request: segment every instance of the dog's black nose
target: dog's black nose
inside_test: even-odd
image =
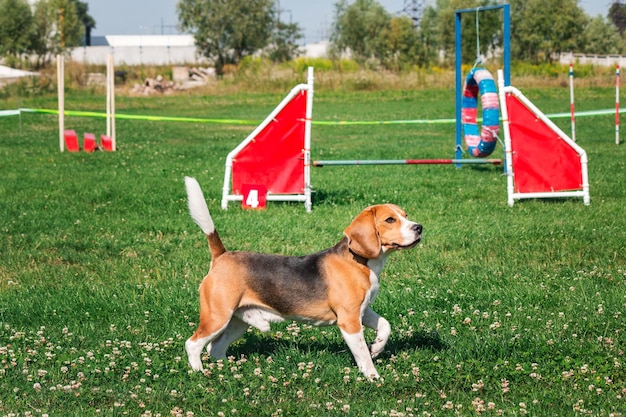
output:
[[[420,234],[422,233],[422,229],[423,229],[421,224],[414,224],[412,229],[417,233]]]

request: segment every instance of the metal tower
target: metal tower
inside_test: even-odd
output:
[[[426,0],[404,0],[404,6],[401,12],[402,13],[408,16],[412,19],[413,23],[416,28],[419,26],[426,4]]]

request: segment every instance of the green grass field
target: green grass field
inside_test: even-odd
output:
[[[59,153],[56,116],[25,114],[0,120],[0,415],[262,416],[277,415],[443,416],[450,415],[562,416],[567,415],[621,416],[626,408],[626,147],[614,145],[614,116],[578,118],[576,139],[588,151],[592,205],[584,206],[581,199],[521,201],[511,208],[506,205],[506,180],[501,167],[404,166],[328,167],[313,169],[313,213],[307,214],[300,203],[270,203],[266,211],[245,211],[233,204],[227,212],[220,209],[225,155],[252,131],[253,126],[117,120],[118,153]],[[424,225],[424,240],[417,249],[393,255],[387,264],[374,308],[392,324],[392,338],[376,365],[383,379],[375,384],[362,379],[337,328],[317,328],[292,322],[274,326],[268,335],[251,330],[231,348],[229,361],[205,360],[206,374],[191,373],[182,346],[196,326],[198,310],[197,288],[210,262],[205,238],[188,216],[183,178],[186,174],[198,178],[227,249],[301,255],[336,244],[349,220],[369,204],[391,202],[404,206],[410,217]],[[454,151],[454,125],[313,126],[312,159],[358,159],[451,158]],[[314,120],[382,120],[451,118],[455,114],[453,89],[340,93],[321,89],[315,95]],[[186,95],[146,98],[117,97],[117,113],[262,120],[287,92],[270,94]],[[568,88],[522,89],[545,113],[569,111]],[[577,90],[577,111],[612,107],[614,89],[587,88]],[[104,111],[104,94],[69,91],[66,109]],[[5,100],[2,108],[56,108],[55,96]],[[103,119],[66,118],[66,126],[79,132],[105,133]],[[569,119],[554,120],[569,133]]]

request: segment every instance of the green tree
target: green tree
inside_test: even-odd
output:
[[[15,58],[22,54],[27,52],[30,48],[32,28],[33,24],[33,16],[29,5],[26,0],[0,0],[0,55],[5,56],[10,56]]]
[[[72,0],[48,0],[48,12],[54,23],[55,32],[51,35],[54,46],[55,52],[64,52],[67,48],[81,45],[83,37],[84,29],[76,8],[76,1]],[[38,0],[42,2],[47,0]]]
[[[348,6],[347,0],[340,0],[335,5],[335,17],[330,39],[333,54],[338,55],[349,51],[353,59],[362,64],[371,59],[375,59],[380,62],[384,61],[384,57],[388,52],[383,49],[383,33],[388,30],[391,18],[390,14],[376,0],[357,0]]]
[[[388,24],[383,30],[381,34],[383,51],[387,52],[383,57],[382,63],[386,68],[398,70],[408,66],[409,67],[416,64],[421,65],[426,63],[421,59],[425,56],[422,53],[419,33],[415,28],[412,19],[406,16],[402,16],[391,18]]]
[[[392,16],[375,0],[356,0],[353,4],[348,4],[347,0],[340,0],[335,5],[335,15],[331,37],[331,55],[338,56],[342,54],[349,53],[354,60],[363,65],[378,66],[392,70],[399,70],[416,65],[427,65],[429,57],[428,46],[424,41],[423,32],[420,28],[416,29],[411,19],[406,16]]]
[[[37,56],[37,67],[41,67],[44,63],[49,62],[51,53],[51,43],[48,37],[52,33],[53,33],[54,21],[50,16],[49,9],[49,4],[45,1],[40,1],[35,4],[33,16],[34,18],[34,24],[31,41],[31,51]]]
[[[419,55],[418,62],[422,65],[428,65],[433,63],[437,59],[439,51],[437,36],[437,29],[436,25],[437,15],[436,10],[432,7],[427,7],[424,11],[419,26],[418,36],[419,36],[420,47],[418,51]]]
[[[83,25],[85,38],[86,37],[90,36],[91,30],[96,27],[96,21],[92,16],[88,14],[88,4],[82,1],[78,0],[70,0],[74,3],[78,19],[81,23]]]
[[[590,54],[621,54],[624,50],[624,43],[617,29],[612,23],[607,21],[601,16],[597,16],[591,20],[584,30],[583,35],[582,49],[574,52],[580,52]]]
[[[516,59],[529,61],[534,63],[547,62],[552,62],[561,52],[577,50],[582,50],[583,37],[581,35],[588,22],[589,18],[579,6],[577,0],[511,0],[511,9],[512,57]]]
[[[286,62],[298,56],[300,49],[298,45],[298,41],[303,38],[301,29],[297,23],[291,23],[289,24],[278,21],[276,23],[271,43],[267,50],[268,55],[271,60],[275,62]]]
[[[608,17],[611,21],[617,28],[620,34],[623,35],[626,28],[626,5],[621,3],[620,1],[614,1],[609,8]]]
[[[41,66],[49,62],[54,55],[66,52],[69,48],[81,45],[84,31],[84,27],[79,19],[74,0],[39,0],[35,3],[34,18],[34,29],[31,41],[31,49],[37,57],[37,66]]]
[[[222,75],[224,66],[228,64],[238,64],[241,59],[266,47],[271,40],[276,20],[273,0],[178,0],[177,9],[181,29],[193,33],[196,45],[203,55],[212,60],[218,75]]]
[[[502,12],[499,8],[494,10],[480,11],[476,13],[461,13],[461,28],[462,32],[461,49],[464,63],[474,63],[479,57],[483,58],[495,54],[502,45],[503,39]],[[425,15],[430,17],[423,21],[431,27],[430,31],[434,36],[435,44],[443,51],[448,62],[452,62],[455,55],[455,28],[456,10],[489,6],[497,4],[494,0],[437,0],[435,7],[427,8]]]

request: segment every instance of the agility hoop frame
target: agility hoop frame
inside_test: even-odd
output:
[[[523,199],[554,198],[582,197],[584,205],[590,205],[588,170],[588,160],[586,151],[575,142],[557,126],[520,91],[514,87],[504,85],[505,81],[501,69],[498,74],[499,91],[503,126],[505,138],[505,154],[507,174],[507,185],[508,205],[513,207],[515,200]],[[512,96],[533,115],[536,123],[541,123],[551,131],[550,138],[553,144],[564,145],[563,150],[572,149],[576,154],[578,161],[568,161],[570,166],[578,178],[572,178],[568,180],[570,184],[577,184],[568,190],[556,189],[549,191],[520,191],[520,187],[516,182],[516,175],[544,175],[549,178],[550,173],[545,174],[540,170],[547,169],[541,161],[533,161],[535,167],[531,166],[528,173],[520,172],[516,173],[516,164],[514,159],[523,157],[527,161],[532,161],[534,155],[518,155],[512,140],[524,141],[524,138],[512,138],[510,113],[507,99]],[[554,156],[554,163],[558,167],[550,169],[554,170],[552,178],[561,177],[565,174],[563,169],[559,170],[566,162],[555,160],[563,155],[555,155],[556,152],[549,152],[547,143],[543,153]],[[534,133],[539,130],[532,127],[524,126],[528,131]],[[536,188],[546,188],[545,183]],[[523,188],[532,188],[532,184]],[[539,140],[546,141],[540,136]],[[563,180],[559,178],[556,182]]]
[[[497,5],[455,10],[455,79],[456,101],[456,110],[455,114],[456,120],[456,140],[455,159],[461,159],[463,156],[463,144],[464,140],[462,114],[463,102],[463,85],[464,79],[462,71],[462,15],[470,13],[476,14],[480,12],[499,9],[503,9],[503,46],[504,85],[510,85],[510,61],[511,57],[510,42],[510,4],[504,4],[502,5]]]
[[[302,183],[294,184],[288,179],[284,179],[283,183],[289,183],[289,189],[299,188],[299,192],[284,192],[280,190],[276,191],[269,186],[267,190],[266,201],[284,201],[303,202],[307,212],[311,211],[312,207],[310,174],[311,124],[314,89],[314,83],[313,68],[309,66],[307,83],[295,86],[290,92],[253,132],[228,154],[225,163],[225,172],[221,207],[226,210],[230,201],[243,201],[244,197],[240,192],[231,193],[231,182],[235,178],[234,166],[237,162],[237,157],[249,146],[254,146],[256,139],[268,130],[283,122],[304,123],[304,136],[301,147],[301,152],[298,158],[298,170],[302,169]],[[301,98],[303,94],[306,95],[305,114],[291,120],[278,120],[280,113],[284,110],[295,100]],[[262,156],[258,156],[257,165],[267,167],[271,162],[265,163]],[[270,149],[268,154],[273,154],[278,149]],[[280,172],[279,176],[288,175]],[[294,164],[292,157],[290,163]],[[252,172],[247,175],[254,175]]]

